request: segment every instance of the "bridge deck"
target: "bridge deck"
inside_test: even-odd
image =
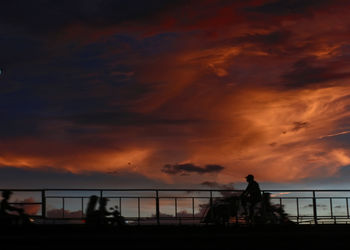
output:
[[[206,208],[215,206],[217,202],[224,197],[233,196],[238,196],[243,190],[192,189],[15,189],[12,200],[12,204],[23,207],[25,210],[32,211],[31,214],[45,223],[70,220],[82,221],[85,216],[85,211],[90,197],[93,195],[110,199],[107,205],[113,207],[117,206],[122,216],[126,217],[129,221],[139,224],[147,224],[151,223],[162,224],[179,224],[184,223],[195,224],[201,221],[203,217],[203,212]],[[350,223],[350,207],[349,209],[350,190],[262,190],[262,194],[269,194],[272,206],[283,208],[291,220],[297,223],[337,223]]]
[[[350,225],[310,225],[243,227],[183,226],[148,226],[117,228],[89,228],[83,225],[35,225],[30,227],[18,228],[2,228],[0,236],[1,245],[11,247],[15,246],[27,249],[63,249],[69,247],[79,249],[83,248],[88,249],[99,249],[112,247],[114,249],[240,249],[256,249],[260,248],[279,249],[297,249],[301,248],[322,249],[340,247],[344,248],[348,244],[348,240],[350,235]]]

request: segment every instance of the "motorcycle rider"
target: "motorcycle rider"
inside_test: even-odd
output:
[[[12,191],[8,190],[4,190],[2,193],[3,198],[0,204],[0,217],[2,221],[8,224],[29,224],[30,222],[28,215],[25,214],[23,208],[13,207],[15,206],[10,205],[9,201],[12,194]],[[17,212],[17,214],[13,214],[12,212]]]

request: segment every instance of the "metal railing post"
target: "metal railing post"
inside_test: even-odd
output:
[[[265,197],[265,193],[264,191],[260,192],[262,193],[262,203],[261,201],[262,207],[262,217],[265,218],[266,218],[266,206],[265,202],[266,204]],[[237,222],[238,212],[237,214],[236,212],[236,224]]]
[[[140,214],[141,216],[140,211],[140,197],[137,198],[138,202],[138,225],[140,225]]]
[[[210,191],[210,206],[211,218],[215,217],[214,216],[213,205],[213,195],[211,189]]]
[[[160,225],[160,214],[159,199],[159,193],[157,189],[156,191],[156,215],[157,225]]]
[[[334,215],[333,212],[333,205],[332,198],[330,198],[330,209],[331,217],[332,219]]]
[[[318,223],[317,218],[317,209],[316,196],[315,191],[312,191],[313,195],[313,212],[314,222],[317,226]]]
[[[177,197],[174,198],[175,206],[175,216],[177,219]]]
[[[82,196],[81,201],[81,205],[82,209],[81,212],[81,216],[84,217],[84,199]]]
[[[66,217],[65,216],[65,199],[66,198],[62,197],[62,218]]]
[[[122,214],[122,201],[120,196],[119,198],[119,212],[121,216]]]
[[[299,210],[299,198],[296,198],[297,212],[297,224],[299,224],[300,211]]]
[[[46,201],[45,190],[42,190],[41,193],[41,211],[43,220],[47,219],[46,218]]]
[[[193,221],[195,217],[195,210],[194,197],[192,197],[192,217]]]

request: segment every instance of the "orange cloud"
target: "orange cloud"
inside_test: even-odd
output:
[[[229,2],[225,1],[204,1],[199,9],[196,3],[167,9],[140,22],[137,18],[116,21],[109,25],[74,22],[61,30],[63,39],[68,43],[79,41],[84,50],[92,44],[98,48],[93,54],[102,51],[98,58],[105,60],[101,72],[88,72],[87,78],[98,79],[85,85],[84,98],[97,98],[91,108],[81,105],[70,113],[59,105],[51,110],[63,110],[61,114],[40,120],[40,136],[27,135],[1,139],[0,144],[0,165],[27,168],[49,167],[67,170],[76,173],[87,171],[98,171],[111,173],[132,172],[171,183],[185,182],[200,183],[205,181],[228,182],[240,180],[249,173],[255,174],[260,181],[296,181],[304,178],[334,175],[342,167],[350,164],[350,148],[341,141],[349,132],[348,122],[350,99],[350,88],[348,82],[350,75],[348,35],[349,19],[349,8],[345,8],[338,0],[330,11],[325,11],[329,6],[324,3],[296,1],[258,1]],[[194,166],[197,171],[180,171],[192,174],[182,176],[168,174],[172,171],[162,171],[166,166]],[[221,171],[203,171],[203,166],[222,165]],[[76,103],[84,101],[82,97],[64,92]],[[96,58],[92,58],[84,67],[89,68]],[[48,103],[59,96],[53,95]],[[116,43],[116,36],[123,37]],[[96,108],[94,104],[106,105]]]

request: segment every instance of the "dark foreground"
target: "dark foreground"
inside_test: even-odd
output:
[[[182,226],[136,226],[121,228],[88,228],[83,225],[35,225],[23,228],[1,228],[0,245],[1,249],[10,249],[14,247],[19,247],[22,249],[65,249],[69,248],[80,249],[267,249],[348,249],[350,238],[350,225],[304,225],[283,227],[279,226],[272,226],[268,227],[264,226],[250,228],[244,227]]]

